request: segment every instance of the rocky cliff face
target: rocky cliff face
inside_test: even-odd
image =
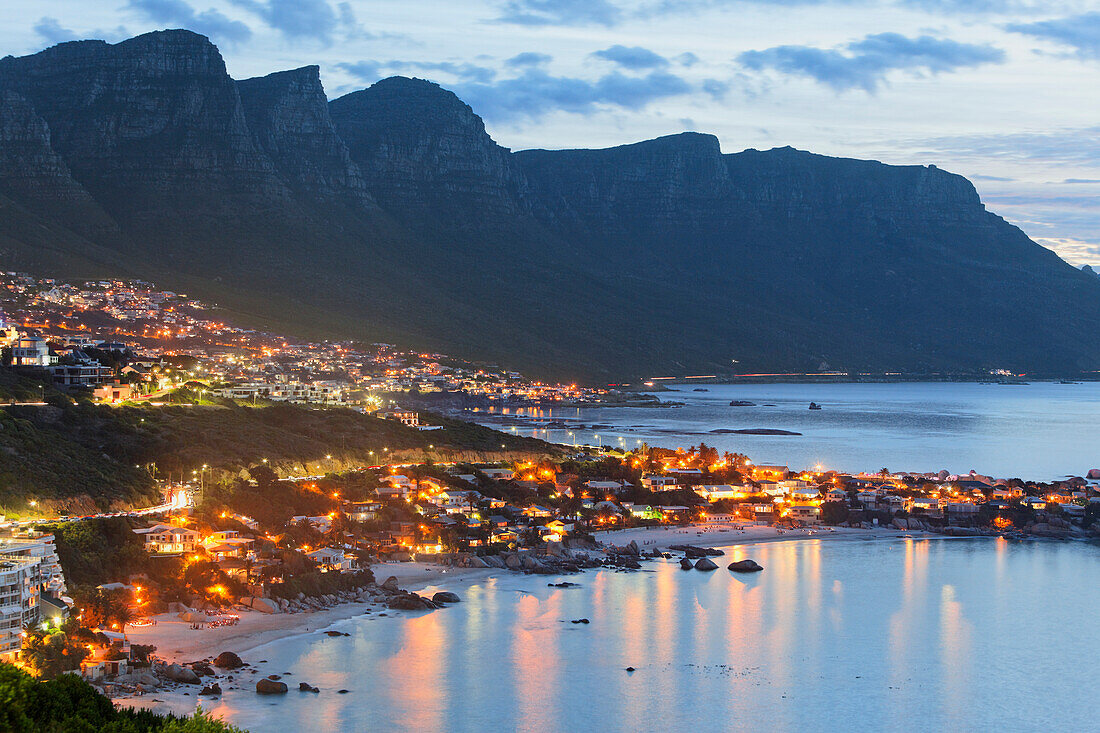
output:
[[[518,197],[523,185],[513,168],[510,151],[497,145],[488,135],[481,119],[458,97],[433,83],[417,79],[393,77],[330,102],[330,110],[337,129],[363,172],[372,193],[383,207],[413,227],[435,222],[449,229],[478,228],[487,222],[505,223],[522,212]]]
[[[59,222],[75,231],[95,235],[117,233],[117,227],[84,188],[73,179],[65,162],[52,148],[49,127],[37,114],[27,100],[11,90],[0,90],[0,193],[29,212]]]
[[[214,45],[188,31],[167,31],[111,45],[95,41],[62,44],[29,57],[0,59],[0,264],[11,267],[62,268],[53,274],[117,274],[120,252],[133,274],[159,278],[300,333],[387,340],[505,362],[538,374],[611,379],[652,374],[833,368],[899,370],[1100,368],[1100,279],[1070,267],[985,208],[969,181],[938,169],[824,157],[788,148],[723,154],[714,136],[687,133],[609,149],[511,152],[492,141],[478,115],[452,93],[421,79],[392,78],[327,103],[315,66],[234,82]]]
[[[317,65],[301,68],[237,82],[247,123],[257,147],[273,161],[279,173],[291,188],[313,199],[326,200],[343,200],[354,206],[374,207],[359,167],[352,161],[346,145],[337,133],[329,113],[327,100],[320,79]]]
[[[139,221],[160,218],[165,210],[201,206],[208,211],[231,210],[242,205],[284,204],[289,194],[277,177],[272,163],[255,149],[235,85],[228,76],[220,53],[206,38],[186,31],[167,31],[147,34],[113,45],[97,41],[66,42],[30,57],[0,59],[0,87],[21,93],[50,127],[53,147],[67,162],[74,178],[116,217]]]

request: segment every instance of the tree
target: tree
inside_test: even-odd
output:
[[[847,520],[850,513],[849,508],[845,502],[827,501],[821,505],[821,518],[822,522],[828,525],[836,525]]]
[[[46,632],[29,629],[23,639],[21,656],[26,665],[35,676],[42,679],[53,679],[65,672],[79,670],[81,661],[89,654],[87,647],[70,639],[66,634],[60,631]]]
[[[75,674],[62,674],[55,680],[35,681],[30,675],[11,664],[0,663],[0,730],[15,733],[37,733],[41,731],[70,731],[74,733],[105,731],[112,733],[244,733],[241,729],[224,723],[199,710],[191,717],[160,716],[147,710],[116,709],[109,699]]]
[[[84,625],[90,628],[94,627],[115,628],[123,632],[126,625],[132,621],[133,613],[130,604],[130,592],[124,589],[103,589],[97,588],[88,595],[76,598],[81,609],[81,619]]]
[[[278,477],[274,470],[270,468],[267,464],[263,463],[258,465],[253,466],[248,469],[249,476],[256,482],[257,486],[261,491],[269,488],[276,483]]]

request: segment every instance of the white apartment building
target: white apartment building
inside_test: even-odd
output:
[[[19,339],[12,348],[12,365],[18,367],[46,367],[57,363],[57,357],[51,355],[46,341],[36,336],[26,336]]]
[[[0,660],[12,661],[21,648],[23,628],[39,623],[42,618],[42,595],[60,598],[65,591],[64,578],[56,552],[53,535],[26,533],[18,535],[0,537]]]

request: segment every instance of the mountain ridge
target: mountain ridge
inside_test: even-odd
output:
[[[1100,280],[1070,266],[984,207],[972,182],[934,166],[895,166],[783,148],[723,153],[715,135],[687,132],[611,148],[513,151],[494,142],[477,113],[452,92],[428,80],[392,77],[329,101],[315,65],[234,81],[214,44],[190,31],[158,31],[121,42],[76,41],[0,63],[0,257],[9,270],[59,261],[60,276],[139,275],[212,298],[258,323],[311,336],[384,340],[514,366],[537,375],[616,381],[666,372],[805,371],[833,368],[867,371],[1074,371],[1100,368]]]

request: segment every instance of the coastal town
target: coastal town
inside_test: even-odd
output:
[[[442,354],[401,350],[391,344],[300,340],[229,324],[217,306],[142,281],[108,280],[71,283],[9,271],[0,276],[0,345],[11,350],[11,366],[47,371],[54,385],[89,390],[101,403],[158,402],[173,390],[190,384],[198,397],[263,400],[376,409],[388,395],[458,393],[472,405],[560,405],[598,401],[608,391],[525,379],[521,374],[490,365],[477,365]]]
[[[303,342],[225,324],[209,305],[138,281],[101,281],[72,284],[7,272],[1,297],[5,367],[35,393],[10,400],[10,411],[83,401],[102,411],[191,407],[256,412],[283,403],[317,414],[349,410],[418,442],[416,447],[369,443],[356,455],[314,455],[307,461],[257,459],[240,465],[206,459],[168,471],[135,465],[156,487],[155,501],[88,512],[32,499],[0,521],[0,658],[43,678],[73,671],[117,699],[132,700],[153,691],[188,690],[216,698],[226,689],[244,689],[238,651],[266,635],[353,615],[438,611],[462,599],[446,583],[465,574],[519,573],[562,577],[592,569],[631,573],[655,562],[679,563],[685,570],[714,571],[720,545],[857,536],[995,538],[1000,541],[1089,539],[1100,535],[1100,470],[1048,483],[970,474],[890,472],[859,473],[755,463],[744,453],[724,452],[703,443],[686,447],[557,444],[534,440],[519,450],[502,443],[495,460],[469,460],[459,446],[440,454],[431,441],[445,434],[442,416],[419,405],[438,405],[456,415],[529,406],[593,405],[616,398],[616,390],[539,383],[503,369],[379,344]],[[286,692],[286,684],[262,675],[247,686],[262,694]],[[761,570],[744,559],[729,565],[732,572]]]
[[[261,617],[318,613],[350,603],[359,612],[426,611],[446,606],[454,594],[421,595],[398,588],[399,579],[440,580],[447,568],[560,576],[593,567],[630,572],[651,561],[677,561],[704,571],[718,567],[697,547],[856,532],[913,536],[998,537],[1001,541],[1095,537],[1100,529],[1100,472],[1048,485],[971,474],[851,474],[754,464],[746,457],[700,446],[676,450],[646,447],[633,451],[587,448],[556,459],[491,464],[383,464],[329,475],[279,476],[265,464],[252,466],[236,486],[204,487],[192,482],[166,486],[164,509],[154,515],[117,514],[13,525],[0,537],[1,587],[5,588],[0,647],[5,659],[48,674],[73,669],[114,694],[137,694],[165,684],[200,684],[208,662],[177,670],[157,636],[187,627],[198,639]],[[117,544],[100,552],[130,556],[129,571],[105,577],[103,568],[121,567],[114,556],[105,556],[95,573],[83,568],[66,577],[63,560],[86,531],[106,532]],[[42,649],[60,634],[66,654],[44,659]]]

